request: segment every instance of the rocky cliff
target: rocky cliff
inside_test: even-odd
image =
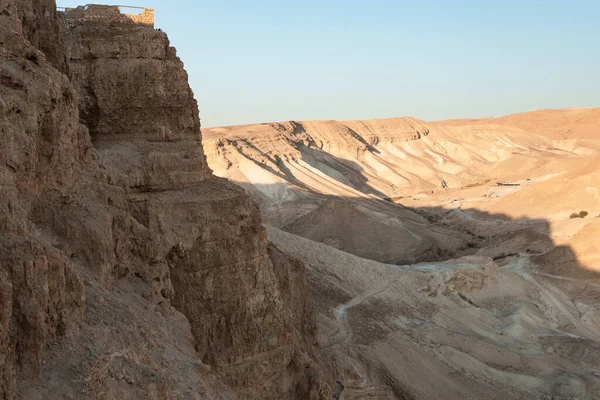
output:
[[[0,398],[15,398],[17,379],[34,379],[42,375],[45,346],[59,336],[75,334],[81,322],[84,305],[83,284],[68,256],[54,246],[51,237],[42,235],[35,225],[36,211],[44,201],[52,202],[66,195],[83,169],[91,145],[84,128],[79,125],[74,91],[68,80],[60,71],[65,69],[64,52],[47,40],[45,36],[58,33],[58,20],[47,17],[45,11],[50,7],[54,10],[53,2],[27,2],[4,0],[0,2],[0,127],[1,136],[0,153]]]
[[[13,399],[19,393],[26,398],[157,398],[320,398],[329,394],[314,346],[314,314],[310,304],[303,265],[275,249],[269,250],[257,205],[238,187],[212,175],[203,155],[197,106],[182,65],[165,34],[146,24],[124,23],[55,12],[54,0],[1,0],[0,31],[0,132],[0,181],[1,187],[0,272],[0,399]]]

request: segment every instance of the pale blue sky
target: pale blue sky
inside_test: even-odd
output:
[[[156,25],[168,33],[190,76],[190,83],[199,103],[203,127],[287,120],[328,119],[360,119],[401,116],[411,116],[426,120],[469,117],[497,116],[536,109],[581,106],[600,106],[600,0],[557,1],[511,0],[387,0],[254,0],[122,0],[127,4],[156,8]],[[75,6],[78,2],[58,0],[58,6]]]

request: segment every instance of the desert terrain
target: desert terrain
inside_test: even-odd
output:
[[[201,129],[198,105],[183,64],[165,31],[155,28],[153,8],[127,15],[119,6],[89,5],[58,10],[55,0],[0,0],[0,400],[163,400],[536,399],[600,399],[600,175],[600,109],[545,110],[496,118],[426,122],[409,117],[362,121],[299,121]]]
[[[288,253],[304,261],[308,267],[309,287],[317,309],[319,347],[339,361],[348,374],[338,387],[338,399],[387,398],[432,399],[596,399],[600,394],[597,364],[600,359],[600,245],[597,239],[600,232],[600,108],[539,111],[492,119],[425,122],[409,118],[362,121],[329,121],[291,122],[203,129],[207,159],[215,174],[234,181],[259,201],[271,241]]]

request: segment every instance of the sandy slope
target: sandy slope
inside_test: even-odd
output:
[[[486,199],[482,202],[473,203],[473,207],[495,213],[503,213],[513,217],[545,218],[552,221],[568,219],[571,213],[584,210],[589,212],[591,218],[600,214],[600,157],[577,159],[578,162],[563,166],[564,170],[555,174],[551,174],[547,179],[531,183],[520,190],[493,201]]]
[[[497,263],[488,258],[472,256],[442,263],[431,263],[400,267],[381,264],[353,256],[314,242],[271,228],[268,237],[287,252],[305,261],[309,267],[310,284],[319,314],[320,345],[345,363],[344,399],[365,398],[403,398],[408,393],[419,399],[540,399],[545,398],[594,399],[600,392],[600,380],[597,375],[600,358],[600,311],[598,297],[600,287],[587,287],[597,295],[575,299],[559,285],[562,281],[537,269],[528,257],[511,257]]]
[[[458,120],[428,123],[410,118],[364,121],[319,121],[278,123],[210,129],[203,131],[208,162],[216,174],[234,180],[260,199],[262,210],[269,227],[269,238],[283,250],[305,261],[309,267],[311,294],[318,310],[319,345],[342,365],[339,375],[338,399],[594,399],[600,397],[600,301],[600,250],[597,239],[600,234],[600,109],[550,110],[482,120]],[[571,212],[588,211],[587,218],[570,218]]]
[[[403,207],[383,204],[382,199],[419,209],[432,207],[447,208],[469,207],[493,214],[501,214],[514,218],[536,218],[554,222],[566,220],[571,213],[583,210],[600,213],[600,205],[597,194],[600,139],[600,114],[597,109],[533,112],[495,119],[447,121],[428,123],[411,118],[399,118],[362,121],[319,121],[272,123],[207,129],[203,131],[206,155],[213,172],[245,187],[260,200],[263,216],[268,224],[367,258],[390,263],[398,263],[440,259],[465,247],[471,238],[449,226],[435,226]],[[547,129],[561,120],[575,133],[563,139]],[[557,240],[569,239],[573,229],[553,226]],[[497,182],[519,183],[518,187],[498,187]]]
[[[500,125],[472,124],[461,126],[430,124],[409,118],[382,120],[337,122],[333,121],[291,122],[209,129],[203,131],[209,161],[215,172],[243,182],[270,184],[282,180],[327,194],[352,196],[372,194],[381,197],[394,197],[442,188],[442,180],[452,189],[485,179],[488,167],[513,161],[517,155],[526,155],[532,161],[528,168],[540,166],[556,157],[569,157],[578,151],[557,149],[545,138],[527,133],[520,129]],[[502,178],[511,171],[498,171],[497,177]],[[248,162],[254,163],[261,171],[249,167]]]
[[[517,127],[529,132],[545,136],[554,139],[598,139],[600,136],[600,108],[571,108],[567,109],[554,109],[538,110],[524,113],[514,114],[497,118],[472,119],[468,120],[467,119],[446,121],[439,122],[444,125],[489,124],[505,125]]]

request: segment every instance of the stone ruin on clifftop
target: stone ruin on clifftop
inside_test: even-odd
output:
[[[88,22],[95,21],[109,23],[141,24],[154,27],[154,9],[128,6],[108,5],[89,4],[84,6],[79,6],[75,8],[66,8],[59,10],[59,15],[70,21],[83,21]],[[144,10],[139,14],[128,14],[120,12],[122,8],[139,9]]]

